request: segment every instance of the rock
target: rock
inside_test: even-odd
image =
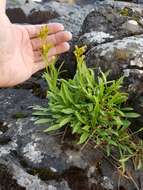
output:
[[[51,181],[49,180],[47,184],[41,181],[37,176],[33,176],[28,174],[28,170],[23,169],[20,163],[24,164],[24,158],[35,164],[39,164],[44,157],[42,150],[36,150],[39,145],[46,148],[44,144],[40,144],[40,136],[36,137],[34,134],[35,129],[39,133],[38,131],[41,131],[41,135],[44,135],[41,129],[35,128],[31,117],[29,111],[33,105],[38,104],[39,98],[34,97],[31,93],[25,90],[1,90],[4,91],[0,93],[1,111],[4,109],[9,110],[6,118],[4,114],[1,118],[3,121],[8,120],[8,125],[7,123],[8,128],[5,134],[10,137],[10,141],[3,145],[0,140],[0,171],[1,169],[0,178],[4,176],[7,170],[7,180],[9,180],[9,187],[6,186],[4,180],[3,183],[0,179],[0,189],[6,190],[10,187],[14,189],[14,187],[17,189],[24,189],[33,190],[37,189],[50,190],[52,189],[57,190],[70,190],[66,182],[64,182],[64,178],[61,182]],[[21,109],[29,112],[28,118],[18,119],[14,120],[12,116],[15,111],[20,111]],[[18,153],[16,161],[11,155],[14,155]],[[26,108],[22,107],[22,106],[24,101],[25,103]],[[44,136],[41,136],[41,141],[44,140]],[[49,163],[49,169],[53,165]],[[48,155],[52,157],[52,152]],[[49,146],[49,151],[53,151],[52,150]],[[5,97],[5,101],[3,101],[4,95]],[[36,144],[36,141],[39,142],[39,144]],[[27,165],[31,165],[28,162],[27,162]],[[47,163],[46,159],[44,164]],[[14,104],[16,100],[17,104]],[[5,168],[3,172],[2,168]],[[28,104],[28,99],[30,101]],[[13,108],[14,109],[10,109],[10,107]],[[45,140],[46,143],[47,136]],[[54,165],[53,168],[57,166]],[[23,98],[23,102],[21,101]],[[28,110],[26,107],[30,107],[28,108]],[[60,167],[60,163],[58,166]],[[24,141],[25,138],[25,143]]]
[[[139,26],[138,22],[134,20],[128,20],[127,22],[122,25],[123,30],[124,29],[128,29],[127,30],[134,33],[138,32],[140,27]]]
[[[7,166],[7,162],[6,165],[1,159],[0,161],[0,182],[1,180],[0,185],[0,189],[5,190],[9,189],[14,190],[14,189],[17,190],[24,190],[26,189],[18,184],[17,183],[15,179],[14,180],[12,175],[11,175],[9,170]]]
[[[52,2],[49,3],[51,4],[45,4],[45,6],[49,5],[55,9],[58,13],[61,16],[55,19],[52,19],[51,22],[58,22],[62,23],[65,27],[65,30],[71,31],[74,37],[75,36],[78,34],[84,20],[84,19],[86,16],[96,5],[87,5],[83,7],[76,5],[71,5],[73,6],[66,4],[62,3],[58,3],[54,1]]]
[[[25,4],[26,0],[9,0],[7,1],[6,2],[8,7],[11,6],[20,6]]]
[[[104,71],[111,70],[110,75],[111,79],[116,79],[123,75],[125,76],[124,81],[124,88],[129,94],[129,101],[136,111],[140,113],[141,117],[134,122],[134,127],[139,126],[136,128],[140,129],[143,123],[143,119],[142,115],[143,111],[143,107],[141,102],[143,89],[142,87],[143,75],[143,70],[142,47],[143,43],[142,38],[142,25],[141,20],[143,9],[142,5],[140,8],[133,4],[119,3],[121,2],[116,3],[116,2],[111,5],[110,3],[101,5],[101,10],[98,6],[95,10],[88,14],[84,21],[79,38],[78,42],[77,42],[80,46],[84,45],[88,46],[86,54],[86,61],[88,66],[93,68],[97,68],[95,71],[97,77],[99,67]],[[135,20],[131,20],[134,16]],[[117,29],[116,25],[120,26]],[[140,137],[143,136],[141,132]],[[124,28],[122,31],[119,29]]]
[[[90,43],[90,47],[100,43],[104,43],[109,41],[113,41],[116,39],[120,39],[126,37],[143,33],[143,29],[141,25],[138,23],[139,21],[142,16],[142,14],[136,10],[129,8],[123,7],[114,7],[110,5],[100,5],[96,7],[94,11],[90,12],[86,18],[85,19],[83,24],[81,28],[80,39],[84,38],[84,40],[82,40],[82,44],[86,43],[88,44]],[[95,35],[93,40],[93,34],[97,33],[97,39],[100,41],[97,43],[98,42],[95,43],[96,40]],[[127,16],[123,15],[126,13],[124,13],[125,9],[127,12]],[[133,18],[138,18],[138,22],[137,21],[132,19]],[[88,39],[92,40],[92,42],[88,42],[87,43]],[[79,39],[79,43],[81,44],[81,42]],[[132,11],[131,14],[128,12]]]
[[[19,3],[15,5],[15,3],[8,3],[6,12],[11,21],[11,22],[16,23],[24,23],[39,24],[44,23],[50,20],[51,19],[55,18],[59,16],[58,13],[49,6],[45,6],[47,7],[45,8],[39,4],[33,3],[35,2],[32,2],[28,3]]]
[[[121,40],[115,40],[115,41],[99,45],[92,48],[88,51],[86,55],[87,65],[90,67],[97,68],[101,67],[100,68],[104,71],[110,70],[110,75],[111,79],[116,79],[123,75],[125,77],[124,80],[124,85],[125,89],[129,94],[129,101],[131,105],[134,109],[137,112],[141,114],[141,117],[135,120],[134,125],[135,126],[139,126],[135,129],[140,129],[143,123],[143,119],[142,115],[143,113],[143,109],[142,102],[141,104],[140,100],[142,97],[143,90],[142,86],[143,76],[143,69],[142,71],[143,65],[143,46],[143,40],[142,42],[143,36],[141,35],[138,36],[128,37]],[[97,71],[96,74],[97,76]],[[142,137],[142,132],[141,135]]]
[[[50,181],[47,183],[44,182],[37,177],[39,176],[33,176],[27,173],[17,161],[13,162],[13,159],[15,158],[9,157],[5,158],[1,158],[0,161],[0,169],[1,167],[0,174],[0,188],[2,188],[2,190],[26,190],[24,189],[33,190],[70,190],[70,189],[67,184],[64,180],[59,182]]]
[[[40,79],[39,74],[32,77],[30,80],[14,89],[0,89],[0,183],[0,189],[5,190],[21,190],[25,189],[32,190],[89,190],[94,189],[113,190],[118,188],[127,190],[141,189],[143,185],[142,181],[142,172],[134,170],[130,162],[127,171],[133,176],[134,184],[126,178],[120,176],[119,170],[112,165],[112,159],[105,156],[104,152],[98,149],[94,149],[90,145],[80,151],[81,147],[75,144],[73,135],[63,138],[63,133],[60,131],[53,135],[44,133],[43,130],[47,128],[47,125],[37,126],[34,123],[35,119],[32,115],[32,106],[36,105],[47,106],[47,99],[45,99],[47,85]],[[71,52],[64,55],[64,60],[66,57],[66,67],[74,71],[74,67],[71,63],[75,62],[72,52],[74,44],[85,45],[85,43],[88,47],[86,54],[87,65],[90,67],[100,67],[104,70],[111,70],[111,77],[116,78],[123,74],[125,77],[125,86],[134,99],[131,99],[131,103],[135,108],[135,110],[143,114],[143,99],[142,95],[143,91],[142,85],[143,77],[143,49],[142,6],[138,7],[134,4],[115,2],[102,2],[84,6],[70,5],[53,1],[42,3],[38,3],[19,1],[16,3],[9,1],[7,7],[7,13],[13,22],[28,23],[32,23],[36,24],[50,21],[63,23],[66,29],[71,31],[74,37],[71,43],[72,47]],[[134,122],[139,123],[137,127],[142,125],[143,119],[141,116],[140,119]],[[118,187],[118,180],[120,177],[120,187]]]
[[[40,3],[31,2],[27,3],[19,1],[14,2],[8,1],[7,4],[7,14],[12,22],[17,23],[28,23],[37,24],[46,23],[50,21],[53,22],[59,22],[63,24],[64,24],[65,28],[66,29],[71,31],[74,35],[78,33],[85,17],[92,9],[94,7],[91,5],[87,5],[83,7],[76,5],[72,5],[72,6],[68,4],[56,2],[57,1],[51,1],[48,3],[38,4]]]
[[[1,109],[0,111],[1,119],[7,123],[7,130],[3,133],[10,138],[10,141],[0,144],[0,178],[2,178],[6,171],[7,175],[6,181],[7,179],[10,185],[15,187],[20,190],[24,188],[31,190],[39,189],[48,190],[53,188],[55,190],[77,190],[81,189],[86,190],[90,190],[93,188],[110,189],[114,189],[117,184],[110,172],[107,173],[108,169],[104,171],[105,165],[111,169],[112,168],[112,174],[116,172],[117,173],[116,169],[112,167],[105,158],[103,152],[99,150],[94,151],[90,146],[79,152],[79,147],[75,145],[74,141],[68,139],[67,137],[62,143],[61,140],[62,136],[58,134],[53,136],[43,133],[43,130],[48,126],[34,126],[34,119],[31,115],[31,106],[36,105],[47,105],[47,100],[41,100],[26,90],[16,89],[14,90],[10,89],[0,90],[0,103]],[[23,118],[14,119],[12,116],[15,110],[20,112],[21,108],[24,112],[28,112],[28,116]],[[130,182],[124,178],[123,183],[126,188],[130,187]],[[0,180],[0,188],[3,187],[5,182]],[[103,169],[99,164],[101,160],[104,161]],[[2,189],[6,190],[7,186]],[[102,169],[103,173],[99,173]],[[4,112],[7,114],[2,114]]]
[[[103,32],[101,31],[102,32],[97,31],[93,31],[93,32],[86,33],[82,35],[79,39],[78,44],[79,45],[81,46],[85,44],[89,47],[87,48],[94,46],[95,46],[102,43],[107,42],[113,40],[111,39],[115,37],[113,36],[108,33]]]
[[[124,85],[126,89],[129,94],[130,104],[134,107],[135,111],[141,114],[141,117],[134,122],[134,126],[137,126],[136,129],[140,129],[143,123],[143,119],[142,116],[143,112],[142,95],[143,91],[142,84],[143,79],[142,62],[142,35],[140,36],[125,38],[122,40],[117,40],[113,42],[104,44],[91,49],[87,54],[87,64],[91,67],[100,67],[104,70],[106,70],[110,69],[111,73],[111,78],[118,78],[122,75],[124,75],[125,79],[124,80]],[[141,133],[140,137],[143,137],[142,133]],[[138,38],[139,40],[140,46],[138,43]],[[106,47],[105,49],[103,48]]]
[[[130,90],[130,94],[131,92],[131,88],[134,92],[139,93],[137,90],[137,86],[135,87],[136,82],[135,82],[133,78],[132,79],[130,78],[133,72],[139,80],[142,78],[142,59],[143,51],[142,53],[143,40],[142,42],[143,36],[141,35],[138,36],[130,37],[125,38],[121,40],[116,40],[113,42],[106,43],[90,49],[87,53],[87,65],[91,67],[101,67],[104,71],[111,70],[111,74],[112,78],[117,78],[123,74],[129,79],[131,83],[129,84]],[[132,89],[131,85],[134,85],[133,89]]]

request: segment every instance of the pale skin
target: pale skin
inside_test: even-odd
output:
[[[44,62],[43,62],[40,49],[41,45],[40,41],[38,37],[38,34],[41,28],[41,25],[20,25],[12,24],[7,17],[5,13],[6,0],[0,0],[0,38],[0,87],[9,87],[14,86],[25,81],[31,77],[31,75],[44,68],[45,66]],[[47,37],[47,42],[54,45],[49,52],[48,56],[50,61],[53,56],[58,55],[65,52],[69,50],[69,46],[68,41],[71,40],[72,36],[70,32],[64,31],[63,25],[56,23],[48,23],[49,34]]]

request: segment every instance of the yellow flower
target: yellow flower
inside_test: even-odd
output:
[[[42,54],[44,57],[48,55],[49,51],[53,46],[52,44],[48,43],[44,44],[42,46]]]
[[[83,56],[83,55],[85,52],[87,48],[87,46],[83,46],[79,48],[78,46],[75,46],[75,49],[74,53],[76,57],[80,57]]]
[[[38,35],[38,36],[41,40],[45,40],[47,38],[49,31],[47,24],[46,26],[41,27],[41,29]]]

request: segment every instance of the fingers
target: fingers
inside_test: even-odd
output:
[[[45,68],[46,66],[46,65],[43,60],[39,60],[41,61],[35,62],[35,64],[33,68],[32,74],[33,74]],[[48,61],[49,61],[49,64],[52,59],[52,57],[50,57]]]
[[[67,42],[63,42],[65,43],[62,43],[50,49],[48,55],[50,57],[57,55],[58,55],[65,52],[69,50],[70,48],[69,44]]]
[[[27,31],[28,31],[30,38],[36,38],[38,35],[40,31],[42,26],[46,26],[45,25],[45,24],[43,25],[26,25],[24,26]],[[49,34],[58,33],[56,32],[63,31],[64,30],[64,26],[62,24],[58,23],[49,23],[51,24],[46,24],[48,26],[49,32]]]
[[[50,60],[51,60],[53,56],[58,55],[65,52],[69,50],[70,47],[68,43],[66,42],[64,43],[62,43],[52,48],[51,49],[49,52],[48,56],[49,58],[48,62],[49,61],[50,64]],[[41,51],[34,51],[34,59],[35,63],[33,69],[33,74],[38,71],[43,69],[44,67],[45,69],[45,64],[43,60],[42,61],[42,56],[40,52]]]
[[[60,44],[61,43],[66,42],[70,40],[71,40],[72,36],[73,35],[69,32],[67,31],[61,31],[63,32],[59,32],[55,34],[49,35],[47,38],[47,43],[54,45]],[[40,49],[42,45],[40,39],[36,38],[32,39],[31,41],[33,49],[34,50]]]
[[[45,68],[45,65],[43,61],[38,61],[40,62],[35,63],[34,68],[33,66],[32,74],[33,74]]]
[[[50,35],[47,36],[47,43],[54,45],[54,47],[50,49],[48,55],[49,61],[50,63],[50,59],[52,59],[52,57],[60,54],[65,52],[69,50],[70,47],[67,41],[71,40],[72,36],[71,32],[63,31],[64,29],[63,25],[62,25],[58,23],[50,23],[52,24],[48,24],[49,32]],[[26,31],[27,29],[29,35],[31,39],[31,43],[33,48],[34,54],[34,63],[35,63],[33,67],[33,74],[38,71],[44,68],[45,67],[45,63],[43,61],[42,55],[40,50],[41,46],[40,40],[38,38],[38,33],[40,32],[41,28],[44,25],[38,25],[36,26],[30,25],[26,26],[25,25]]]
[[[67,42],[63,42],[65,43],[62,43],[54,47],[49,50],[48,57],[50,58],[54,56],[58,55],[65,52],[69,50],[70,47],[68,43]],[[38,51],[34,51],[34,62],[38,62],[43,60],[41,51],[39,49]]]

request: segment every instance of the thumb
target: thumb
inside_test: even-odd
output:
[[[1,12],[4,13],[5,12],[6,6],[6,0],[1,0],[0,5],[1,3],[0,8],[0,14]]]

